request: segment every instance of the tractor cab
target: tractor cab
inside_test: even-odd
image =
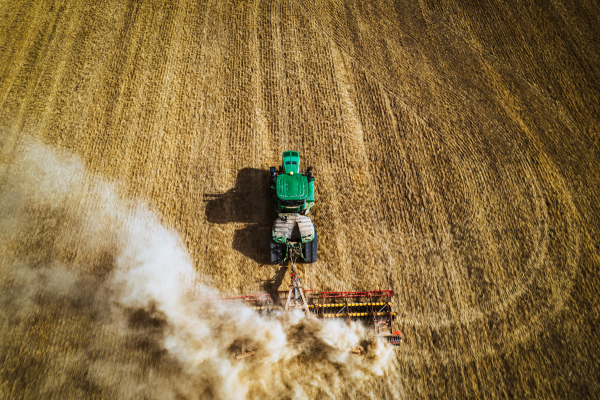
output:
[[[283,160],[283,166],[285,174],[299,174],[299,153],[295,151],[285,151],[282,156]]]

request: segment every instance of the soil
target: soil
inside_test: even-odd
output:
[[[198,272],[223,293],[232,295],[287,288],[289,273],[285,267],[269,265],[269,235],[274,216],[269,205],[268,167],[281,165],[281,151],[298,150],[303,168],[314,166],[316,204],[310,215],[319,233],[319,263],[299,267],[306,286],[316,290],[394,289],[395,329],[402,330],[406,342],[395,351],[395,374],[334,396],[388,398],[528,398],[551,399],[595,398],[600,392],[599,295],[600,287],[600,41],[600,4],[592,1],[420,1],[241,1],[237,2],[171,1],[24,0],[0,2],[0,180],[6,180],[22,139],[29,136],[81,158],[87,171],[117,184],[120,195],[145,202],[167,228],[177,231]],[[44,350],[27,356],[16,341],[0,358],[2,391],[9,398],[35,398],[32,373],[49,373]],[[99,387],[83,385],[80,394],[103,397]],[[85,383],[85,373],[74,370],[69,384]],[[87,329],[81,321],[64,319],[76,329]],[[28,322],[32,329],[45,322],[42,317]],[[32,238],[29,246],[44,246]]]

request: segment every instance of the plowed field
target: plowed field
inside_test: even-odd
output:
[[[363,381],[347,377],[335,391],[307,392],[317,397],[360,398],[528,398],[551,399],[595,398],[600,392],[599,298],[600,294],[600,5],[593,1],[401,1],[169,1],[25,0],[0,2],[0,194],[24,175],[17,165],[23,146],[33,140],[59,152],[79,157],[87,174],[111,183],[120,197],[145,204],[165,227],[176,232],[204,282],[229,295],[286,289],[289,276],[286,267],[268,265],[268,243],[273,216],[268,199],[267,168],[279,165],[283,150],[299,150],[303,166],[314,166],[317,204],[310,213],[319,233],[319,262],[299,267],[306,286],[318,290],[394,289],[397,326],[407,341],[394,352],[393,369]],[[116,356],[105,349],[111,346],[80,295],[77,305],[41,300],[28,315],[11,312],[22,289],[8,272],[17,263],[41,267],[48,278],[56,261],[99,275],[110,274],[115,255],[108,249],[94,256],[74,239],[68,254],[55,246],[63,235],[80,235],[80,225],[60,221],[47,207],[37,203],[26,210],[28,228],[9,227],[6,216],[0,229],[17,232],[3,242],[2,307],[0,390],[2,398],[51,398],[170,397],[172,393],[114,392],[118,382],[98,379],[86,358],[109,365]],[[142,383],[147,375],[178,371],[177,362],[154,339],[129,348]],[[188,389],[178,395],[195,399],[227,396]],[[65,373],[56,360],[80,355]],[[80,206],[76,197],[59,206],[66,211]],[[160,348],[146,358],[134,357],[147,349]]]

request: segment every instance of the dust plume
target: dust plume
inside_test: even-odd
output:
[[[29,139],[25,139],[14,153],[0,187],[0,391],[2,397],[75,398],[87,397],[148,398],[308,398],[339,397],[349,384],[357,388],[367,379],[386,374],[392,363],[392,351],[377,343],[370,343],[362,363],[347,350],[361,339],[361,327],[306,319],[297,314],[260,317],[251,310],[220,308],[211,314],[201,314],[202,298],[220,295],[215,290],[203,285],[177,233],[162,226],[156,215],[141,202],[122,198],[117,185],[88,173],[79,158]],[[239,362],[232,356],[242,343],[257,350],[256,355]]]

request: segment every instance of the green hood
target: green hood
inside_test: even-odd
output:
[[[277,197],[283,201],[298,200],[305,200],[308,194],[308,182],[306,176],[301,174],[295,174],[291,175],[287,174],[282,174],[277,176]]]

